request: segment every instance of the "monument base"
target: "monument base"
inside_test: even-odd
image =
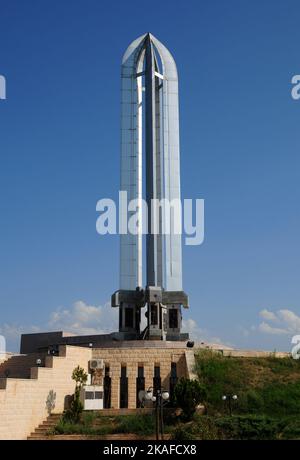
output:
[[[139,392],[151,389],[155,392],[159,387],[169,391],[172,399],[177,381],[182,377],[193,378],[194,358],[194,350],[189,349],[186,340],[189,334],[179,334],[177,338],[173,335],[171,340],[121,340],[126,334],[114,333],[105,335],[85,336],[69,336],[61,332],[47,332],[49,333],[24,334],[21,338],[21,353],[27,354],[36,353],[55,354],[60,349],[60,345],[87,347],[91,350],[85,366],[91,374],[92,384],[103,385],[103,408],[109,408],[120,409],[125,408],[134,409],[140,407]],[[96,382],[94,377],[98,370],[102,380]]]

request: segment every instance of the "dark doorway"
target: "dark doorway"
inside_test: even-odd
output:
[[[120,408],[128,408],[128,385],[127,370],[126,366],[121,366],[120,388]]]
[[[175,406],[175,398],[174,391],[176,384],[178,380],[177,373],[177,363],[173,362],[171,364],[170,384],[170,406],[173,407]]]
[[[170,308],[169,311],[169,328],[174,329],[174,328],[178,328],[178,310],[174,308]]]
[[[144,392],[145,388],[144,367],[142,366],[138,366],[138,375],[136,381],[136,406],[137,408],[142,406],[142,404],[138,396],[140,391],[143,390]]]
[[[158,325],[158,308],[156,304],[151,304],[151,325]]]
[[[132,328],[133,326],[133,317],[134,319],[133,313],[133,309],[131,308],[125,308],[125,328]]]
[[[104,385],[104,399],[103,403],[104,408],[111,408],[111,383],[110,370],[109,366],[105,366]]]
[[[153,392],[155,396],[157,392],[157,391],[161,389],[161,382],[160,371],[160,367],[159,365],[155,365],[154,370],[153,387]]]

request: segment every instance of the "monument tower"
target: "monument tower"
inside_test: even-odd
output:
[[[176,225],[172,206],[163,206],[158,213],[153,209],[152,202],[156,200],[173,203],[180,199],[180,163],[179,140],[178,79],[176,64],[171,54],[165,46],[149,33],[134,40],[127,49],[122,59],[121,82],[121,177],[120,190],[127,193],[127,204],[133,200],[140,205],[144,188],[147,205],[147,220],[145,282],[143,282],[143,257],[142,204],[137,207],[139,226],[136,234],[127,233],[120,236],[120,288],[112,296],[112,307],[119,307],[119,330],[120,338],[133,339],[186,340],[189,335],[181,333],[181,306],[188,308],[188,298],[182,289],[182,259],[181,234],[174,230]],[[141,312],[146,305],[147,328],[140,330]],[[120,217],[127,215],[127,210],[123,208],[120,212]],[[167,226],[169,222],[169,232],[162,231]],[[154,227],[159,231],[153,232]]]

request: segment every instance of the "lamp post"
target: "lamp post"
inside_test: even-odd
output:
[[[234,395],[224,395],[223,394],[222,399],[225,403],[226,400],[228,403],[229,413],[231,417],[232,415],[232,400],[235,401],[239,398],[238,397],[235,393]]]
[[[164,434],[163,413],[163,406],[168,402],[169,398],[169,392],[163,388],[161,388],[156,391],[156,395],[153,394],[153,387],[150,387],[147,391],[145,395],[145,399],[151,401],[155,403],[155,410],[156,440],[159,440],[161,434],[161,440],[165,439],[164,438]]]

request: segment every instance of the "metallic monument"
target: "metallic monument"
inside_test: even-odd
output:
[[[175,61],[165,46],[149,33],[134,40],[127,49],[122,59],[121,118],[121,178],[120,191],[126,191],[128,203],[135,199],[138,204],[142,200],[144,188],[147,205],[148,231],[146,235],[146,273],[145,288],[143,288],[143,233],[140,225],[137,234],[120,234],[120,288],[112,296],[112,307],[119,307],[119,338],[127,339],[186,340],[189,334],[181,334],[181,306],[188,308],[188,298],[182,289],[182,259],[181,234],[174,232],[174,215],[171,207],[165,208],[158,213],[154,212],[151,205],[152,200],[180,201],[180,163],[179,140],[178,89],[178,79]],[[141,309],[146,306],[147,327],[140,331],[141,317]],[[170,223],[170,231],[167,235],[161,230],[166,220]],[[142,223],[142,206],[138,206],[138,220]],[[151,232],[154,221],[159,231],[155,233]],[[123,207],[120,211],[120,220],[123,214],[128,212]],[[145,175],[145,188],[143,185]]]

